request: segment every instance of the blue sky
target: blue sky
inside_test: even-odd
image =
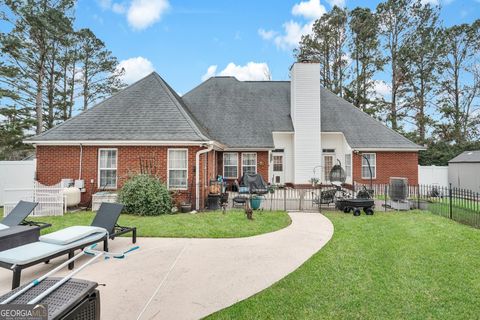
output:
[[[330,10],[333,3],[344,4],[351,9],[357,6],[366,6],[374,8],[379,1],[351,0],[263,1],[215,1],[135,0],[79,0],[76,9],[76,27],[90,27],[127,69],[126,81],[131,82],[155,69],[178,93],[183,94],[202,82],[202,79],[214,74],[235,75],[240,78],[256,80],[264,77],[267,65],[273,80],[287,80],[289,68],[293,61],[292,51],[295,41],[301,33],[308,29],[308,24],[324,12]],[[446,25],[469,23],[480,17],[480,0],[424,0],[431,2],[440,1],[442,6],[441,17]]]

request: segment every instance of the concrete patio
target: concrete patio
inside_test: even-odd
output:
[[[106,286],[100,286],[102,319],[197,319],[229,306],[254,294],[270,286],[293,271],[325,245],[333,235],[333,224],[320,213],[290,212],[292,223],[289,227],[278,231],[253,237],[232,239],[140,238],[138,242],[140,249],[131,253],[125,260],[112,260],[97,262],[81,272],[77,277],[98,282]],[[59,258],[54,260],[48,265],[43,264],[24,270],[22,277],[22,284],[43,274],[66,259]],[[10,290],[12,272],[0,268],[0,295]],[[127,250],[131,245],[128,238],[120,238],[110,243],[111,252]],[[66,270],[57,275],[68,274]],[[82,264],[82,259],[76,265]]]

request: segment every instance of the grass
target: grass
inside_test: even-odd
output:
[[[212,315],[208,319],[249,319],[254,315],[258,319],[475,319],[480,313],[480,260],[477,255],[480,244],[480,231],[424,211],[385,213],[379,212],[372,216],[355,217],[339,213],[326,213],[327,217],[334,223],[335,231],[332,240],[322,249],[297,270],[271,287],[248,299]]]
[[[247,220],[243,210],[232,210],[224,214],[220,211],[200,213],[198,214],[184,214],[164,215],[152,217],[142,217],[125,214],[120,215],[119,225],[132,226],[136,226],[140,237],[176,237],[199,238],[222,238],[245,237],[261,234],[278,230],[288,226],[291,222],[290,218],[287,213],[282,211],[268,212],[254,212],[254,221]],[[32,217],[31,220],[52,223],[52,227],[42,230],[42,233],[49,233],[73,225],[89,225],[93,219],[95,213],[91,212],[79,212],[77,213],[68,213],[63,216]]]

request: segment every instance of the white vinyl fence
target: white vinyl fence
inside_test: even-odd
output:
[[[34,216],[43,216],[62,215],[66,209],[64,206],[66,202],[64,200],[63,189],[60,183],[52,186],[45,186],[35,181],[32,188],[8,188],[4,189],[4,215],[7,216],[20,200],[37,202],[39,203],[31,215]]]
[[[448,166],[418,166],[418,177],[420,185],[436,185],[446,187],[449,185],[448,180]]]
[[[30,188],[30,189],[34,187],[34,179],[36,163],[35,160],[30,160],[26,161],[0,161],[0,206],[4,206],[5,198],[4,192],[5,188]]]

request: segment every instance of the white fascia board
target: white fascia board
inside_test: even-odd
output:
[[[225,148],[224,151],[230,151],[234,152],[235,151],[267,151],[274,150],[274,148],[270,148],[261,147],[257,148]]]
[[[213,145],[217,142],[213,141],[139,141],[117,140],[89,140],[81,141],[83,140],[73,141],[62,140],[40,141],[35,141],[27,140],[23,143],[30,144],[38,145],[57,146],[79,145],[88,146],[190,146],[194,145],[196,146]]]
[[[352,148],[352,151],[367,152],[371,152],[369,151],[376,152],[417,152],[421,150],[426,150],[426,148],[422,148],[421,147],[417,148]]]

